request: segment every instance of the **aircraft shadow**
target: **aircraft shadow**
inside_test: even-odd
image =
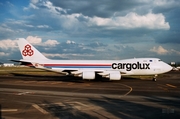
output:
[[[83,80],[82,77],[76,77],[71,75],[65,76],[67,75],[58,75],[60,76],[56,75],[55,76],[49,75],[41,75],[31,74],[15,73],[10,73],[14,76],[16,77],[20,77],[23,79],[21,80],[34,81],[59,81],[70,82],[74,82],[81,83],[89,81],[94,82],[115,82],[112,80],[107,79],[109,78],[103,78],[102,76],[98,75],[95,76],[97,77],[93,80]],[[131,77],[125,76],[127,77],[121,77],[121,80],[135,80],[133,81],[141,80],[141,78],[139,77]]]
[[[106,78],[103,78],[100,76],[98,74],[94,80],[84,80],[80,77],[77,77],[69,75],[68,76],[64,75],[61,75],[57,76],[59,75],[54,76],[44,75],[37,75],[17,73],[11,73],[12,75],[16,77],[21,78],[21,80],[30,81],[60,81],[69,82],[73,82],[82,83],[91,81],[92,82],[111,82],[110,80]]]

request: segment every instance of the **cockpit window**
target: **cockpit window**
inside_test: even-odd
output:
[[[163,61],[159,59],[158,61],[161,62],[159,61]]]

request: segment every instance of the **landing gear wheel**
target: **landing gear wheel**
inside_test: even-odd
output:
[[[156,77],[159,75],[155,75],[152,80],[153,81],[157,82],[155,81],[157,81]]]
[[[151,80],[156,82],[157,81],[156,78],[153,78],[153,80]]]

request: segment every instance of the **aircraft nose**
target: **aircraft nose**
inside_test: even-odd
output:
[[[168,72],[172,70],[172,66],[168,65],[170,64],[165,64],[163,68],[165,72]]]

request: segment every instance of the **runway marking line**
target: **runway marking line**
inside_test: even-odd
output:
[[[178,87],[170,84],[165,84],[168,86],[173,88],[177,88]]]
[[[48,112],[36,104],[31,105],[42,113],[44,114],[48,114]]]
[[[88,107],[89,106],[85,104],[80,102],[75,101],[74,103],[78,104],[82,106]]]
[[[9,112],[18,111],[18,109],[1,109],[1,112]]]
[[[34,94],[34,92],[20,92],[16,94],[19,95],[23,95],[30,94]]]
[[[53,82],[51,83],[52,85],[57,84],[61,84],[63,82]]]
[[[157,87],[166,91],[170,91],[168,89],[160,86]]]
[[[160,88],[164,90],[168,90],[169,87],[167,85],[163,84],[157,84],[158,86],[158,88]]]
[[[39,84],[47,83],[49,81],[38,81],[40,82],[36,82]]]
[[[130,90],[125,94],[123,95],[126,96],[130,93],[131,93],[133,89],[131,89],[133,88],[129,86],[124,84],[120,84],[126,87],[130,88]]]

